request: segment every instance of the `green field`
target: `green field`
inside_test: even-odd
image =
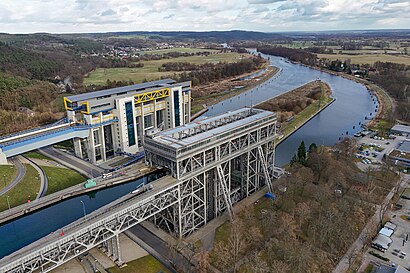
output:
[[[42,168],[45,172],[47,176],[48,180],[48,189],[46,194],[48,195],[63,189],[76,185],[85,181],[86,179],[82,176],[76,172],[70,169],[46,166],[42,166]]]
[[[25,164],[26,169],[26,173],[22,180],[13,188],[5,194],[0,197],[0,211],[4,211],[4,210],[8,209],[7,196],[9,196],[9,200],[11,207],[17,206],[27,202],[28,199],[30,198],[31,201],[35,199],[40,189],[41,183],[38,172],[29,164]]]
[[[236,62],[243,58],[244,54],[234,53],[219,53],[217,54],[212,54],[208,56],[192,56],[158,60],[144,61],[144,67],[140,68],[111,68],[107,69],[103,68],[99,68],[93,71],[84,78],[84,84],[89,85],[93,84],[98,85],[102,85],[106,83],[107,79],[112,80],[110,81],[117,80],[127,81],[131,80],[135,83],[140,83],[145,80],[150,81],[159,79],[164,76],[171,75],[175,72],[159,72],[158,69],[163,63],[170,62],[187,62],[197,64],[211,63],[228,62]]]
[[[52,160],[46,156],[43,155],[37,152],[28,152],[24,154],[25,156],[29,158],[39,159],[48,160]]]
[[[16,176],[17,172],[16,168],[12,165],[0,165],[0,190],[4,189],[7,185],[11,183],[11,182]]]
[[[373,64],[377,61],[386,62],[390,62],[403,64],[410,65],[410,56],[406,56],[400,55],[401,56],[382,54],[366,54],[358,55],[336,54],[318,54],[319,59],[320,58],[326,58],[332,60],[343,60],[350,59],[352,64]]]
[[[120,268],[116,266],[108,269],[112,273],[160,273],[158,272],[166,273],[170,273],[170,271],[151,255],[148,255],[138,259],[128,262],[126,267]]]
[[[162,54],[172,52],[188,53],[207,52],[219,52],[220,50],[211,49],[199,48],[171,48],[167,49],[162,49],[146,51],[141,51],[141,53],[146,54]]]

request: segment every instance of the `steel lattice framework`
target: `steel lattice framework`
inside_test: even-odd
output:
[[[242,109],[231,114],[205,120],[187,128],[172,130],[146,140],[145,152],[147,164],[154,166],[165,166],[170,169],[173,176],[182,182],[182,187],[180,204],[167,208],[166,213],[157,214],[154,218],[155,224],[181,236],[188,236],[212,219],[227,211],[231,217],[234,217],[232,205],[267,185],[270,191],[272,189],[271,182],[272,178],[277,176],[277,171],[274,165],[274,143],[276,123],[276,115],[270,112],[252,109]]]
[[[155,182],[153,191],[124,201],[117,202],[101,209],[89,215],[86,220],[80,220],[64,228],[65,235],[58,237],[52,236],[48,236],[4,258],[0,262],[0,272],[11,272],[15,273],[32,272],[39,270],[42,272],[48,272],[62,264],[91,249],[104,242],[109,245],[115,244],[113,254],[116,260],[120,260],[120,255],[118,239],[118,234],[164,210],[174,205],[179,203],[181,188],[181,184],[174,179],[167,177]]]
[[[155,137],[145,142],[149,144],[145,147],[146,161],[149,165],[158,165],[168,167],[173,175],[152,182],[153,189],[141,195],[132,197],[126,196],[88,215],[86,220],[80,220],[64,228],[65,236],[48,236],[0,260],[0,273],[4,272],[21,273],[38,271],[47,272],[100,244],[106,248],[108,254],[121,263],[118,234],[145,220],[150,219],[157,225],[179,236],[188,236],[211,220],[227,211],[234,218],[233,204],[243,199],[267,185],[271,189],[271,180],[278,171],[274,166],[274,144],[276,121],[276,115],[270,112],[246,108],[220,118],[212,118],[210,124],[203,122],[199,129],[189,128],[191,136],[196,140],[188,146],[168,147],[156,142]],[[189,143],[190,138],[185,131],[182,138],[183,143]]]

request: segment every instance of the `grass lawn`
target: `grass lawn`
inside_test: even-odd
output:
[[[60,142],[53,146],[60,148],[67,149],[74,149],[74,145],[72,140],[65,140],[67,141]]]
[[[171,48],[167,49],[163,49],[146,51],[142,51],[141,53],[148,54],[162,54],[172,52],[188,53],[207,52],[219,52],[220,50],[213,49],[197,48]]]
[[[48,186],[47,195],[69,187],[84,182],[86,179],[81,175],[70,169],[46,166],[42,166],[42,168],[45,172],[48,178]]]
[[[22,180],[12,189],[4,195],[0,196],[0,211],[4,211],[4,210],[8,209],[7,196],[9,196],[10,205],[13,207],[26,203],[30,195],[30,200],[34,200],[39,192],[41,183],[38,172],[29,164],[25,164],[26,169],[26,173]]]
[[[331,60],[337,60],[335,59],[343,60],[350,59],[352,64],[373,64],[377,61],[386,62],[390,62],[403,64],[410,65],[410,57],[406,56],[398,56],[383,54],[366,54],[358,55],[336,54],[318,54],[319,59],[320,58],[327,58]]]
[[[191,107],[191,115],[195,114],[200,111],[204,109],[203,105],[194,105],[192,106]]]
[[[168,59],[144,61],[144,67],[138,68],[99,68],[93,71],[84,78],[84,84],[89,85],[93,84],[98,85],[106,84],[107,79],[114,80],[120,80],[127,81],[131,80],[136,83],[140,83],[145,80],[150,81],[160,79],[161,77],[174,74],[175,73],[171,71],[159,72],[158,69],[163,63],[172,62],[187,62],[197,64],[227,62],[233,62],[238,61],[243,58],[244,55],[248,56],[247,54],[231,53],[221,53],[217,54],[212,54],[208,56],[193,56]]]
[[[216,229],[215,234],[215,241],[214,245],[216,245],[218,242],[225,241],[229,238],[231,226],[229,221],[227,221]]]
[[[114,267],[108,269],[112,273],[157,273],[161,272],[166,273],[170,273],[170,271],[156,259],[152,256],[148,255],[138,259],[128,262],[126,267],[122,268]]]
[[[371,264],[369,264],[364,271],[364,273],[371,273],[373,270],[374,266]]]
[[[0,190],[4,189],[7,185],[11,183],[12,180],[16,177],[17,173],[15,166],[11,165],[0,165]]]
[[[37,152],[28,152],[24,154],[26,157],[31,158],[40,159],[49,160],[53,160],[49,158],[48,157]]]

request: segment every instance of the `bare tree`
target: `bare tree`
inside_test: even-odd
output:
[[[198,264],[197,268],[198,273],[207,273],[209,270],[209,254],[207,251],[203,250],[197,254],[197,258]]]
[[[236,219],[232,221],[229,238],[226,242],[220,242],[216,245],[215,250],[217,261],[217,263],[222,271],[226,272],[228,269],[232,269],[234,273],[238,272],[237,271],[237,267],[243,251],[245,249],[246,243],[242,228],[243,226],[242,222],[241,222],[240,218],[236,218]]]
[[[379,211],[379,223],[381,227],[383,224],[383,220],[384,216],[386,213],[389,207],[390,203],[388,202],[384,202],[380,204]]]

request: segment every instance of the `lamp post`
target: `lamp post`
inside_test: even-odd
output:
[[[4,187],[6,187],[6,175],[4,173],[3,177],[4,183]]]
[[[7,194],[6,199],[7,197],[7,202],[9,210],[11,209],[10,202],[9,201],[9,197]]]
[[[80,201],[82,204],[84,216],[84,217],[86,221],[86,211],[84,202],[81,200]]]

